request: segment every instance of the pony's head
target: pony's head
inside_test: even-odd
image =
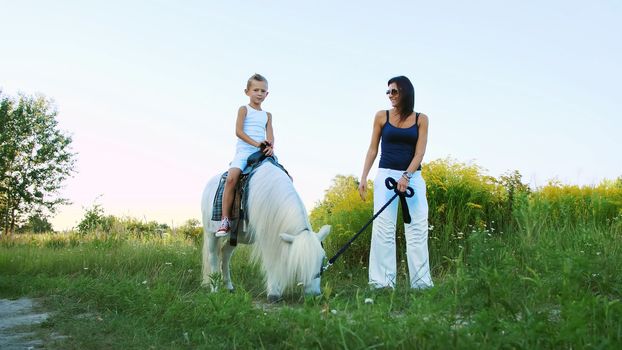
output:
[[[291,245],[289,252],[288,267],[288,273],[290,280],[298,282],[304,285],[306,294],[317,295],[321,293],[320,284],[321,280],[320,273],[326,255],[321,243],[327,236],[332,228],[328,225],[324,225],[317,234],[309,229],[307,229],[296,235],[285,233],[280,234],[281,239]]]

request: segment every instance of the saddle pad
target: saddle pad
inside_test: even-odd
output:
[[[220,221],[222,217],[222,200],[226,179],[229,172],[224,172],[220,179],[219,184],[213,202],[212,221]],[[230,220],[234,220],[238,218],[240,213],[241,201],[242,196],[240,192],[240,183],[243,181],[239,181],[234,191],[234,199],[231,211]]]
[[[286,173],[289,177],[287,170],[272,157],[268,157],[247,167],[245,171],[240,177],[235,189],[234,201],[233,202],[230,219],[232,220],[240,218],[246,220],[248,192],[248,184],[250,183],[250,179],[259,166],[266,162],[269,162],[276,166]],[[214,199],[213,204],[212,221],[220,221],[222,217],[222,197],[228,172],[224,172],[220,179],[218,187]]]

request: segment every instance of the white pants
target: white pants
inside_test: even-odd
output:
[[[406,251],[410,281],[410,287],[418,289],[433,287],[430,272],[428,246],[428,206],[426,196],[426,185],[420,171],[416,171],[408,185],[414,189],[414,197],[406,198],[410,215],[412,220],[410,224],[404,224],[407,250]],[[374,220],[372,232],[369,267],[369,282],[371,286],[376,288],[389,287],[394,288],[396,281],[396,226],[399,198],[395,198],[391,204]],[[403,171],[379,168],[374,183],[374,214],[396,193],[389,189],[385,186],[385,179],[390,176],[397,181],[402,175]]]

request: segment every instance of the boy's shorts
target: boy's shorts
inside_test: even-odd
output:
[[[237,168],[241,170],[243,172],[247,165],[247,160],[249,156],[255,152],[257,150],[251,150],[249,151],[240,151],[236,152],[236,153],[233,160],[229,163],[230,168]]]

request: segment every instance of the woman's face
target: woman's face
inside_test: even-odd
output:
[[[396,83],[392,83],[388,85],[387,95],[391,102],[392,107],[396,107],[399,105],[400,97],[400,92]]]

